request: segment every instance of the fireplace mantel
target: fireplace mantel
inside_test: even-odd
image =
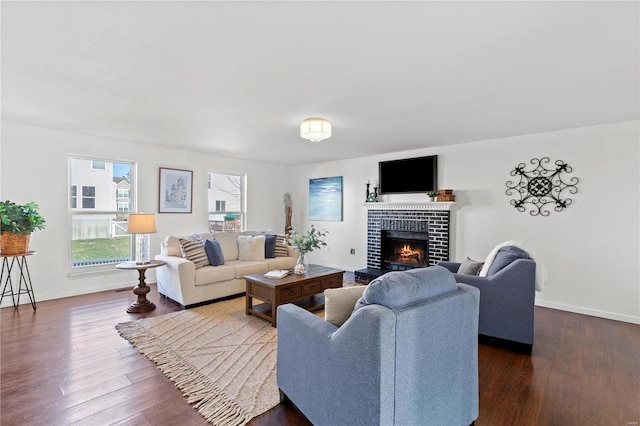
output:
[[[454,202],[382,202],[368,202],[363,204],[367,210],[427,210],[450,211],[456,203]]]

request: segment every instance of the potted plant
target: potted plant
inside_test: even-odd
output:
[[[309,263],[305,257],[305,254],[327,245],[324,239],[328,231],[319,231],[315,229],[314,225],[311,225],[311,227],[306,234],[299,234],[295,227],[292,227],[290,235],[289,242],[300,254],[300,255],[296,262],[294,269],[294,273],[301,275],[307,272]]]
[[[19,205],[14,202],[8,200],[0,202],[0,251],[4,254],[19,254],[28,252],[30,235],[35,229],[45,229],[45,220],[38,211],[39,205],[33,202],[30,202],[23,205]]]
[[[433,202],[433,201],[437,201],[436,196],[437,198],[438,193],[435,191],[428,191],[427,193],[428,201]]]

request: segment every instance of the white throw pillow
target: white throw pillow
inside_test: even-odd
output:
[[[245,261],[260,261],[265,260],[265,235],[253,236],[246,236],[242,235],[238,237],[238,247],[239,251],[238,260]]]
[[[180,239],[177,237],[172,235],[168,235],[162,243],[161,247],[162,249],[161,254],[166,256],[170,256],[183,257],[181,250]]]
[[[347,321],[354,309],[356,303],[363,293],[366,288],[365,284],[364,285],[353,286],[327,289],[324,291],[325,303],[325,321],[329,322],[339,327],[345,322]]]

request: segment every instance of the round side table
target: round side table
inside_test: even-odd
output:
[[[133,293],[137,295],[137,301],[130,305],[126,312],[130,313],[142,313],[151,311],[156,308],[155,304],[150,301],[146,298],[146,295],[150,290],[145,281],[146,270],[162,266],[166,264],[166,262],[158,260],[152,260],[148,263],[138,264],[134,261],[121,263],[116,266],[117,269],[126,270],[137,270],[139,273],[139,285],[133,288]]]

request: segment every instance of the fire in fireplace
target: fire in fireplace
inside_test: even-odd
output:
[[[383,268],[390,270],[404,270],[428,266],[428,233],[422,232],[399,231],[383,230],[381,236]]]

